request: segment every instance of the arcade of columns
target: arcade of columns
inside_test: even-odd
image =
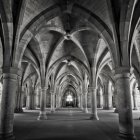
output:
[[[140,64],[140,28],[139,23],[140,1],[134,0],[124,0],[117,2],[110,0],[97,0],[94,4],[92,0],[84,1],[81,0],[77,1],[61,0],[63,1],[25,0],[14,1],[8,0],[0,0],[0,65],[1,69],[0,73],[2,88],[1,96],[0,121],[0,138],[6,140],[15,139],[13,133],[14,112],[18,113],[23,112],[23,107],[27,109],[40,109],[40,111],[37,120],[47,120],[46,108],[50,108],[52,114],[57,109],[63,107],[63,102],[62,100],[67,91],[73,94],[74,101],[76,97],[77,106],[87,113],[91,114],[90,119],[99,120],[97,108],[108,109],[115,108],[115,112],[118,112],[119,120],[119,135],[122,140],[136,140],[134,132],[132,110],[138,109],[140,105],[139,101],[140,79],[139,62]]]

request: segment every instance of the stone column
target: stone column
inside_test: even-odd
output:
[[[33,89],[32,98],[32,108],[33,110],[36,109],[36,99],[35,101],[36,97],[36,93],[35,95],[34,91]]]
[[[59,109],[60,108],[60,104],[59,101],[60,103],[59,95],[57,92],[56,97],[56,108]]]
[[[3,86],[1,87],[0,85],[0,108],[1,106],[1,102],[2,94],[2,90]],[[0,82],[0,84],[1,84],[1,83]]]
[[[91,102],[91,107],[92,105],[91,111],[91,115],[90,119],[95,120],[99,120],[97,113],[97,103],[96,92],[96,88],[94,87],[89,87],[89,91],[91,94],[92,99]]]
[[[135,91],[133,93],[133,102],[134,106],[133,110],[138,110],[137,95]]]
[[[61,99],[60,95],[58,96],[59,100],[59,108],[63,107],[61,105]]]
[[[3,72],[3,91],[2,96],[1,109],[0,126],[0,139],[3,140],[14,140],[13,131],[14,116],[15,100],[15,95],[17,88],[17,77],[18,79],[17,71],[16,69],[10,68],[10,71],[9,69]]]
[[[23,112],[22,105],[22,87],[21,80],[21,76],[18,76],[18,83],[17,90],[16,94],[17,92],[16,96],[15,107],[15,113],[22,113]]]
[[[74,101],[74,107],[77,107],[77,98],[75,96]]]
[[[57,93],[56,98],[56,109],[60,108],[59,107],[59,95]]]
[[[133,121],[132,112],[131,100],[130,85],[130,78],[129,80],[130,75],[129,70],[125,68],[121,69],[117,69],[115,74],[115,84],[117,91],[118,102],[119,118],[119,135],[121,139],[126,140],[136,140],[134,133]]]
[[[108,106],[107,106],[109,110],[114,108],[113,107],[112,101],[113,103],[112,98],[112,86],[111,82],[109,82],[108,87]]]
[[[49,108],[51,107],[51,100],[50,89],[47,89],[46,100],[46,107]]]
[[[23,108],[23,103],[24,95],[24,91],[21,90],[19,99],[18,104],[15,111],[17,113],[22,113],[23,111],[22,106]],[[17,107],[18,107],[18,108],[17,109]]]
[[[60,97],[62,98],[61,101],[61,106],[64,107],[65,107],[65,101],[64,103],[65,99],[64,97]]]
[[[104,109],[108,110],[113,109],[112,104],[112,95],[110,87],[111,88],[110,86],[109,88],[109,83],[108,79],[105,83],[105,87],[104,100],[104,104],[103,109]]]
[[[80,107],[83,111],[83,98],[81,93],[80,96]]]
[[[84,109],[85,113],[88,113],[87,102],[87,90],[84,95],[85,95],[85,99],[84,97],[85,101],[85,108]]]
[[[25,109],[26,107],[26,98],[27,98],[25,90],[24,89],[23,98],[23,105],[22,105]]]
[[[29,92],[27,94],[27,98],[26,101],[27,99],[26,104],[26,109],[30,110],[34,110],[35,108],[35,99],[33,87],[32,88],[31,84],[28,90]]]
[[[51,92],[51,111],[52,113],[55,112],[55,94],[52,90]]]
[[[117,92],[116,85],[114,89],[114,94],[115,106],[116,107],[114,111],[114,113],[118,113],[118,101]]]
[[[81,107],[80,98],[80,94],[78,97],[78,107],[80,108]]]
[[[31,109],[31,99],[29,87],[27,85],[26,90],[26,97],[27,95],[26,100],[26,108],[27,110]]]
[[[46,120],[47,119],[46,110],[46,94],[47,90],[46,87],[42,87],[44,88],[41,88],[41,94],[40,107],[40,111],[39,115],[37,119],[40,120]]]
[[[23,105],[24,95],[25,94],[22,88],[21,95],[21,99],[19,107],[23,110],[22,107],[23,109]]]
[[[92,103],[91,99],[92,100],[91,94],[88,89],[87,98],[87,106],[88,108],[92,108],[91,104],[92,105],[91,101]]]
[[[37,105],[36,103],[38,109],[39,107],[40,109],[40,92],[38,88],[37,90],[36,101]]]
[[[32,87],[32,108],[35,109],[36,109],[36,94],[35,89],[36,88]]]
[[[104,107],[103,106],[103,94],[101,89],[99,89],[97,97],[98,99],[98,103],[97,107],[100,108]]]
[[[26,109],[29,110],[31,109],[31,95],[30,97],[29,93],[27,93],[26,104]]]

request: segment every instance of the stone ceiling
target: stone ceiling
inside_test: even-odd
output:
[[[115,60],[116,56],[122,56],[115,48],[112,44],[117,40],[113,41],[114,35],[113,28],[117,25],[112,24],[113,16],[110,11],[110,3],[106,0],[85,0],[27,0],[23,3],[19,9],[16,8],[20,5],[20,1],[14,0],[13,5],[14,13],[13,11],[14,19],[18,15],[17,19],[19,19],[19,24],[15,25],[20,32],[19,37],[19,45],[17,49],[17,54],[15,58],[15,62],[18,63],[18,60],[22,60],[21,66],[22,66],[23,79],[24,83],[33,77],[36,82],[36,85],[40,85],[43,80],[46,86],[47,87],[56,88],[60,88],[60,90],[63,85],[66,89],[71,86],[77,87],[79,91],[83,90],[82,87],[86,80],[86,85],[83,86],[88,87],[91,76],[91,70],[96,67],[96,74],[101,77],[106,74],[112,78],[112,72],[114,65],[117,61]],[[111,5],[114,9],[115,17],[119,16],[120,12],[119,9],[122,2],[121,0],[116,1],[111,1]],[[137,47],[132,51],[133,58],[131,61],[134,68],[139,69],[138,64],[140,60],[135,60],[137,59],[136,52],[138,52]],[[2,51],[2,44],[0,40],[0,57],[1,55],[0,63],[1,68],[3,64]],[[6,17],[10,20],[10,14]],[[137,39],[137,42],[134,44],[139,44]],[[10,11],[7,7],[7,12]],[[66,83],[65,86],[61,83]],[[20,14],[17,13],[21,10]],[[118,21],[115,18],[114,21]],[[106,38],[102,35],[106,35]],[[0,39],[2,40],[2,34]],[[119,48],[120,50],[123,48]],[[1,25],[0,28],[1,31]]]
[[[89,17],[85,18],[75,15],[71,11],[72,5],[76,4],[87,9],[88,11],[92,12],[102,20],[103,20],[111,31],[111,26],[108,13],[106,0],[95,0],[94,3],[90,0],[86,0],[68,1],[66,2],[62,0],[58,1],[59,0],[29,0],[26,4],[21,30],[26,27],[30,26],[31,22],[35,22],[40,16],[44,14],[38,25],[36,28],[36,30],[25,51],[24,56],[30,60],[30,63],[34,63],[38,67],[42,67],[42,63],[44,63],[46,68],[46,73],[48,73],[48,77],[52,77],[56,81],[55,85],[62,87],[68,88],[71,84],[80,91],[85,77],[85,75],[90,79],[89,74],[90,76],[90,69],[94,63],[98,63],[98,67],[105,61],[109,62],[108,58],[110,58],[110,54],[108,50],[107,45],[103,39],[100,35],[96,27],[87,20]],[[45,17],[45,12],[52,9],[55,4],[61,8],[61,13],[50,14],[50,17]],[[33,73],[29,71],[27,75],[31,75]],[[49,83],[53,84],[52,80],[48,78],[50,81]]]

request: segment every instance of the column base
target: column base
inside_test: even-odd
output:
[[[103,106],[97,106],[97,108],[103,108]]]
[[[134,107],[133,110],[139,110],[139,108],[138,107]]]
[[[37,120],[47,120],[47,117],[46,112],[40,112],[39,116],[38,116]]]
[[[118,113],[118,109],[115,108],[114,113]]]
[[[88,113],[88,109],[86,107],[84,111],[86,113]]]
[[[112,107],[103,107],[103,110],[112,110],[114,108]]]
[[[11,134],[0,134],[0,140],[15,140],[15,135],[14,137],[13,133],[9,133]]]
[[[129,134],[119,133],[119,136],[121,140],[137,140],[134,134]]]
[[[33,110],[29,107],[26,107],[26,110]]]
[[[82,110],[84,110],[83,106],[81,109]]]
[[[26,106],[26,110],[35,110],[35,108],[27,107]]]
[[[54,113],[55,111],[55,109],[53,109],[52,108],[51,113]]]
[[[14,113],[23,113],[23,109],[21,108],[16,108],[14,111]]]
[[[98,114],[91,114],[90,119],[91,120],[99,120],[98,116],[96,115]]]

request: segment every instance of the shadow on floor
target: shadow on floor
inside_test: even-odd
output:
[[[113,110],[109,111],[103,110],[99,110],[98,113],[100,120],[98,121],[93,121],[88,118],[90,118],[90,114],[86,114],[82,112],[57,112],[50,114],[46,115],[48,116],[48,120],[44,121],[38,121],[37,118],[39,113],[35,110],[36,111],[25,112],[21,114],[15,114],[14,127],[14,132],[17,140],[120,140],[118,137],[119,128],[118,127],[118,114],[113,112]],[[137,137],[137,140],[140,140],[140,120],[137,119],[140,117],[140,111],[133,113],[134,124],[135,128],[135,133]]]
[[[85,118],[81,119],[48,119],[48,121],[78,121],[91,120],[90,118]]]
[[[54,137],[52,138],[38,138],[26,139],[27,140],[86,140],[86,138],[84,136],[83,138],[79,137],[55,137],[57,138]]]

